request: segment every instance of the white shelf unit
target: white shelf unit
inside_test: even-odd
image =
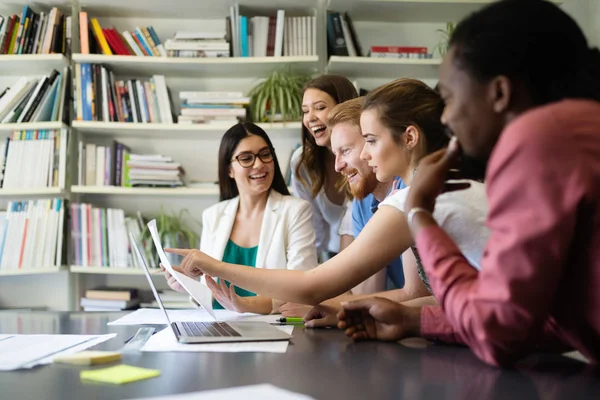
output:
[[[263,76],[275,69],[290,69],[295,72],[309,74],[315,74],[318,70],[319,56],[260,57],[212,58],[181,58],[159,57],[126,56],[118,55],[109,56],[93,54],[73,54],[73,61],[77,63],[91,63],[102,64],[110,68],[115,74],[129,76],[146,76],[157,74],[172,76],[198,78],[203,76],[216,77],[247,77],[251,78]]]
[[[177,30],[197,30],[198,26],[213,26],[210,21],[224,21],[233,2],[218,0],[177,0],[173,2],[158,0],[50,0],[32,6],[38,11],[57,6],[73,17],[72,59],[57,54],[39,55],[0,55],[0,77],[8,83],[23,75],[43,75],[72,63],[101,63],[112,69],[117,77],[145,77],[155,74],[165,74],[173,100],[181,90],[241,90],[246,92],[271,70],[291,68],[295,72],[317,74],[326,72],[345,75],[358,80],[361,87],[371,89],[394,78],[406,76],[435,80],[440,59],[414,60],[393,60],[362,57],[326,57],[326,11],[350,12],[365,54],[371,45],[398,46],[427,46],[431,52],[441,37],[435,29],[442,29],[447,21],[456,21],[493,0],[240,0],[240,10],[246,15],[267,15],[280,8],[286,9],[286,15],[313,15],[317,17],[317,56],[264,58],[194,59],[91,55],[79,54],[77,14],[80,10],[87,11],[90,17],[98,17],[102,26],[130,30],[137,26],[153,25],[163,41]],[[12,197],[67,196],[73,201],[86,201],[100,206],[155,212],[164,203],[172,209],[189,208],[199,218],[203,209],[215,203],[218,192],[217,187],[169,189],[77,186],[77,139],[105,142],[115,139],[142,151],[165,152],[182,162],[188,173],[199,174],[213,181],[216,176],[216,154],[220,138],[227,127],[189,125],[135,124],[73,121],[71,125],[68,170],[70,177],[66,190],[55,188],[0,190],[0,200]],[[88,287],[94,283],[121,285],[128,277],[139,284],[141,271],[129,269],[71,266],[0,272],[0,276],[35,274],[48,274],[43,280],[17,277],[0,280],[0,304],[14,306],[8,300],[20,298],[27,291],[27,301],[45,299],[53,308],[64,309],[64,302],[53,293],[67,294],[68,308],[77,307],[83,287],[82,279]],[[300,141],[301,123],[261,124],[273,141],[284,173],[291,146]],[[69,128],[60,122],[30,124],[0,124],[0,131]],[[589,19],[586,6],[579,0],[554,1]],[[16,0],[4,5],[0,0],[0,14],[19,13],[24,5],[31,2]],[[164,280],[158,278],[156,283],[165,286]],[[65,279],[63,271],[70,271]]]
[[[23,55],[0,55],[0,75],[20,76],[33,75],[41,75],[49,73],[53,68],[62,73],[63,68],[69,64],[68,58],[61,54],[25,54]]]
[[[139,269],[129,268],[105,267],[96,267],[74,266],[70,266],[69,269],[71,273],[82,274],[89,274],[112,275],[130,275],[134,276],[141,275],[145,275],[143,270]],[[153,269],[155,270],[150,270],[150,274],[154,276],[162,276],[162,271],[158,269]]]
[[[0,276],[8,276],[27,275],[48,274],[52,274],[60,272],[66,269],[63,267],[51,267],[39,268],[24,268],[12,270],[0,270]]]
[[[328,63],[328,73],[343,75],[349,78],[357,78],[369,76],[374,76],[391,80],[400,77],[408,77],[420,79],[437,79],[438,68],[441,63],[442,59],[402,59],[359,57],[331,56]]]

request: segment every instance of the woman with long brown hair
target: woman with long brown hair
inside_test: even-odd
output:
[[[355,87],[347,78],[336,75],[323,75],[308,82],[304,89],[302,104],[303,119],[302,146],[295,151],[291,159],[292,178],[291,183],[294,195],[311,202],[313,210],[313,224],[317,238],[316,243],[317,249],[320,255],[326,254],[328,258],[340,251],[340,224],[349,200],[343,187],[340,183],[341,175],[335,171],[335,158],[331,150],[330,133],[326,125],[327,116],[334,106],[345,101],[358,97]]]

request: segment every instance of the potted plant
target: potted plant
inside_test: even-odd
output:
[[[448,49],[449,43],[456,25],[452,22],[447,22],[445,29],[439,29],[435,31],[442,33],[442,38],[435,48],[434,52],[437,51],[443,59]]]
[[[198,248],[199,242],[199,237],[197,233],[189,227],[189,221],[197,222],[191,216],[187,209],[182,209],[176,214],[169,214],[165,212],[162,206],[159,214],[155,216],[157,228],[161,243],[164,248]],[[147,225],[142,232],[142,241],[146,247],[146,253],[151,254],[154,259],[158,257]],[[179,265],[183,257],[173,254],[167,253],[167,257],[172,265]],[[187,214],[188,218],[184,218]]]
[[[250,101],[250,112],[253,121],[257,123],[271,121],[298,121],[301,117],[301,103],[302,91],[304,84],[311,78],[306,75],[293,74],[291,71],[273,71],[265,80],[254,87],[249,93]]]

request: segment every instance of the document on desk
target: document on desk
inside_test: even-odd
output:
[[[159,309],[142,308],[132,312],[114,321],[109,322],[108,325],[154,325],[167,323],[164,313]],[[264,315],[249,313],[239,313],[227,310],[214,310],[215,317],[219,321],[258,321],[271,323],[275,323],[282,315]],[[199,308],[188,310],[168,310],[169,317],[172,321],[183,322],[210,322],[215,320],[205,309]]]
[[[212,321],[217,320],[213,310],[213,298],[212,293],[206,285],[183,274],[178,272],[173,269],[163,249],[160,239],[156,224],[156,220],[153,219],[147,224],[160,259],[161,263],[165,268],[181,285],[213,318]]]
[[[11,335],[0,335],[0,371],[8,371],[20,369],[27,369],[39,365],[47,364],[51,363],[54,357],[75,353],[86,349],[106,341],[118,335],[114,334],[96,335],[62,335],[58,334],[54,335],[23,335],[19,334]]]
[[[245,386],[222,389],[196,392],[174,395],[163,396],[148,398],[144,398],[144,400],[231,400],[250,399],[273,400],[314,400],[312,397],[302,394],[289,391],[270,384],[259,384],[257,385]],[[140,399],[128,399],[131,400],[142,400]]]
[[[153,352],[257,352],[280,353],[286,353],[290,341],[272,341],[250,342],[228,343],[187,344],[183,344],[178,342],[171,328],[166,328],[155,334],[146,342],[140,351]],[[276,327],[290,335],[293,330],[294,326],[278,326]]]

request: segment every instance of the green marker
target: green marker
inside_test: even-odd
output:
[[[279,319],[278,322],[283,323],[304,323],[303,319],[299,317],[283,317]]]

